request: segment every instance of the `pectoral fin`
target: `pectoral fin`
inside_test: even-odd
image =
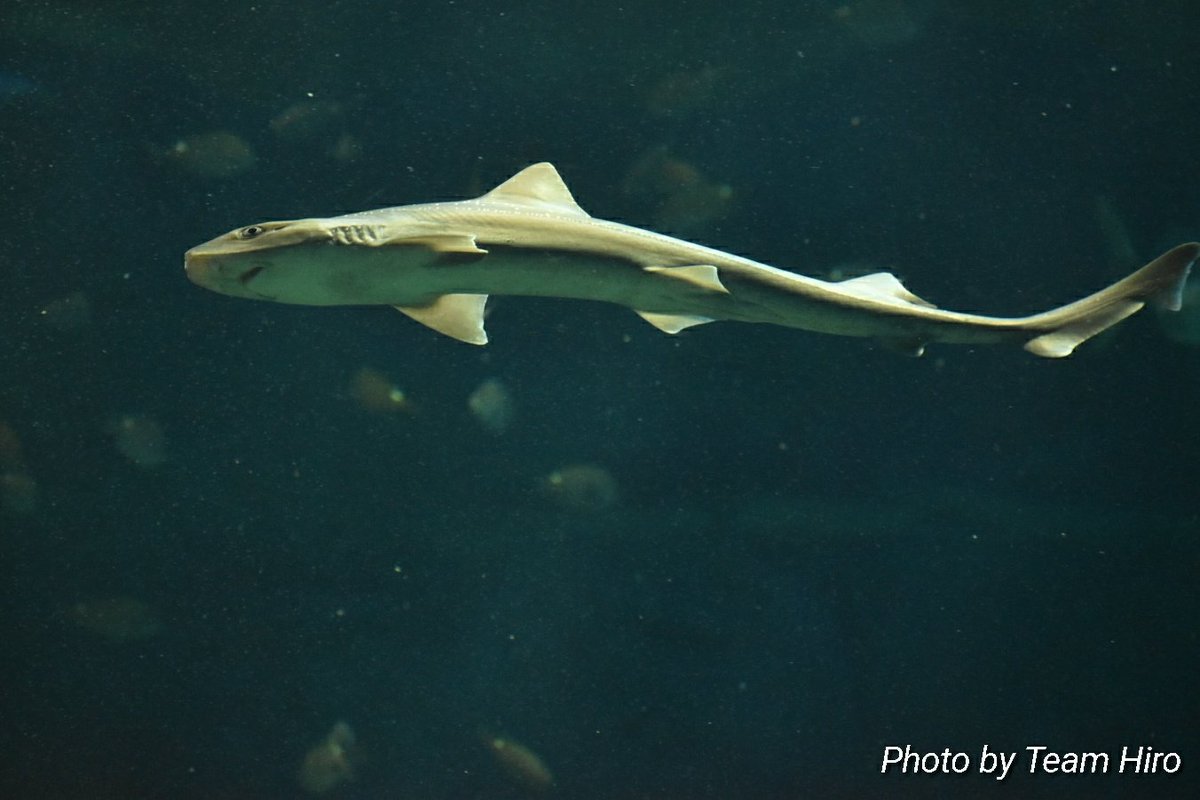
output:
[[[1144,301],[1123,299],[1113,303],[1107,307],[1073,320],[1050,332],[1031,339],[1024,345],[1024,349],[1036,355],[1049,358],[1060,358],[1070,355],[1078,345],[1138,311],[1145,305]]]
[[[434,330],[463,342],[484,346],[488,340],[484,325],[484,310],[488,296],[477,294],[448,294],[441,296],[428,305],[420,306],[394,306],[402,313]]]
[[[486,255],[488,251],[478,247],[474,236],[462,234],[434,234],[416,237],[404,238],[386,242],[393,245],[425,247],[448,260],[457,261],[474,261]]]

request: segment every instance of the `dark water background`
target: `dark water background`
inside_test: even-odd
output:
[[[1,513],[0,796],[18,798],[275,798],[303,796],[293,777],[304,754],[340,718],[355,727],[361,749],[356,779],[330,793],[345,798],[523,798],[491,758],[479,731],[498,731],[534,749],[555,773],[561,798],[1194,797],[1200,765],[1197,616],[1200,350],[1167,340],[1148,311],[1064,361],[1039,360],[1018,349],[933,346],[923,359],[904,359],[866,342],[729,322],[664,337],[621,307],[502,298],[487,322],[492,343],[482,351],[440,336],[387,309],[294,308],[221,298],[184,280],[182,251],[239,224],[475,195],[533,161],[552,160],[589,213],[652,227],[654,207],[621,188],[631,165],[658,147],[733,188],[737,201],[693,239],[814,274],[844,263],[876,263],[943,307],[1003,314],[1045,309],[1098,288],[1131,269],[1108,246],[1097,198],[1116,208],[1140,261],[1198,235],[1199,12],[1179,2],[531,3],[7,2],[0,12],[0,418],[16,435],[37,503]],[[1177,776],[880,776],[883,746],[908,744],[923,751],[997,749],[1119,752],[1125,744],[1181,754]],[[555,505],[535,489],[546,474],[569,463],[601,464],[620,483],[620,503],[592,514]],[[321,143],[282,141],[269,122],[308,96],[340,104],[336,133],[352,133],[362,155],[336,160]],[[207,177],[165,155],[176,140],[216,130],[236,133],[256,151],[255,164],[228,178]],[[155,469],[132,464],[113,447],[112,419],[136,412],[162,424],[170,457]],[[97,631],[78,622],[77,603],[132,597],[158,617],[154,636]],[[380,416],[358,406],[347,386],[363,365],[385,371],[420,403],[420,414]],[[516,399],[517,422],[500,438],[483,432],[466,410],[465,397],[487,377],[499,377]],[[53,326],[38,311],[74,291],[87,298],[90,323]]]

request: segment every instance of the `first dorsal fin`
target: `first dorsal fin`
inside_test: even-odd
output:
[[[542,209],[584,216],[589,216],[575,201],[569,190],[554,167],[549,162],[541,162],[525,168],[480,198],[484,200],[491,200],[537,207]]]

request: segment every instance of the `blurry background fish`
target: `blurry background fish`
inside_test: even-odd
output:
[[[624,194],[648,208],[653,226],[662,231],[683,235],[693,235],[705,232],[730,213],[734,200],[734,191],[728,184],[708,179],[695,165],[675,156],[665,147],[655,147],[636,160],[629,169],[621,183]]]
[[[38,494],[37,484],[29,474],[25,462],[20,441],[15,431],[4,421],[0,419],[0,511],[22,515],[32,514],[36,507]]]
[[[117,595],[77,601],[69,610],[68,617],[81,628],[111,641],[122,642],[140,641],[157,635],[163,627],[160,615],[153,607],[137,598]]]
[[[17,73],[0,70],[0,107],[8,102],[31,96],[40,91],[40,87],[32,80]]]
[[[256,164],[257,158],[252,147],[246,139],[232,132],[220,130],[187,135],[180,138],[167,147],[152,153],[157,160],[182,172],[201,179],[223,180],[235,177],[253,168]]]
[[[651,82],[644,98],[645,108],[654,116],[677,118],[685,118],[709,109],[731,89],[730,69],[711,65],[705,65],[698,68],[672,71]]]
[[[280,144],[301,152],[317,151],[338,162],[350,162],[358,159],[362,154],[362,142],[347,129],[348,111],[340,101],[310,97],[286,107],[272,118],[267,126]]]
[[[324,794],[355,778],[357,765],[361,760],[356,736],[350,725],[343,721],[338,721],[322,741],[313,746],[307,751],[297,772],[296,779],[301,789],[311,794]]]
[[[531,794],[544,794],[553,788],[555,783],[554,776],[539,755],[525,745],[503,736],[493,735],[483,732],[481,739],[500,768],[516,786]]]
[[[112,437],[116,449],[131,462],[141,467],[152,468],[163,464],[168,458],[166,437],[163,428],[156,420],[142,414],[124,414],[111,419],[106,426],[106,430]]]
[[[12,470],[20,470],[24,468],[24,459],[20,441],[15,431],[4,421],[0,419],[0,469],[7,471]]]
[[[341,104],[332,100],[308,98],[289,105],[270,120],[269,127],[273,134],[282,142],[290,144],[317,145],[328,145],[344,132],[344,113]]]
[[[836,6],[832,13],[833,20],[866,45],[880,48],[904,45],[918,38],[923,32],[923,20],[929,13],[930,3],[926,0],[856,0]]]
[[[85,328],[92,323],[92,307],[90,301],[84,292],[76,291],[46,303],[38,312],[39,317],[49,327],[60,332],[75,331]]]
[[[542,494],[560,508],[570,511],[589,513],[607,510],[617,504],[619,497],[617,481],[607,469],[595,464],[580,463],[568,465],[552,471],[538,482]]]
[[[506,432],[511,424],[515,413],[515,406],[509,391],[499,379],[489,378],[481,383],[468,397],[467,406],[472,415],[485,430],[494,435],[500,435]]]
[[[350,382],[350,393],[359,406],[369,411],[386,414],[401,412],[412,413],[413,409],[411,401],[404,391],[382,372],[373,368],[364,366],[354,373]]]
[[[38,485],[28,473],[21,471],[6,471],[0,472],[0,509],[9,513],[21,515],[31,515],[37,507],[38,493]]]

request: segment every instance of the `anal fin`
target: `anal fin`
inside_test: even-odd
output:
[[[1049,358],[1061,358],[1072,354],[1078,345],[1137,312],[1145,305],[1144,301],[1136,300],[1122,299],[1099,311],[1079,318],[1049,332],[1031,339],[1023,345],[1025,350],[1039,356]]]
[[[638,315],[659,330],[669,334],[675,334],[685,329],[714,321],[710,318],[694,315],[647,312],[637,311]]]
[[[446,294],[423,306],[395,306],[395,308],[416,321],[434,330],[463,342],[484,346],[488,341],[484,325],[484,310],[488,296],[480,294]]]

